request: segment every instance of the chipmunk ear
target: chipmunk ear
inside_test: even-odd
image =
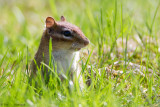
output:
[[[45,24],[46,22],[46,28],[49,28],[56,25],[56,24],[55,20],[51,17],[47,17],[46,20]]]
[[[65,17],[63,16],[61,16],[61,21],[66,21]]]

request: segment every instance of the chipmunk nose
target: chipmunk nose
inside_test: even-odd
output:
[[[86,38],[85,42],[84,43],[85,47],[86,46],[91,42]]]

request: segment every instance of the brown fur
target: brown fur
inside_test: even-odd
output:
[[[48,17],[46,20],[46,28],[44,32],[43,33],[38,50],[35,55],[34,59],[31,64],[31,70],[32,74],[36,74],[37,69],[37,65],[39,67],[41,66],[41,62],[43,62],[48,65],[49,63],[49,41],[51,37],[52,39],[52,50],[53,52],[59,50],[67,50],[69,52],[73,52],[78,50],[84,47],[89,44],[89,40],[87,39],[83,33],[78,27],[67,22],[66,21],[64,17],[61,17],[61,21],[60,22],[56,22],[52,17]],[[72,33],[73,37],[69,38],[64,37],[64,34],[63,36],[62,31],[65,29],[69,29]],[[72,45],[74,44],[75,46]]]

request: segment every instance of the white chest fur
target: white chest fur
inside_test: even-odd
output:
[[[52,54],[54,57],[54,59],[57,65],[57,71],[59,72],[63,71],[64,72],[68,71],[68,70],[72,72],[76,72],[78,69],[79,54],[79,52],[72,52],[64,50],[60,50],[58,51],[53,51]]]

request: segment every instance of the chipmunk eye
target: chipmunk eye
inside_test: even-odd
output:
[[[70,31],[68,30],[67,30],[63,32],[64,36],[69,37],[73,36],[72,35]]]

